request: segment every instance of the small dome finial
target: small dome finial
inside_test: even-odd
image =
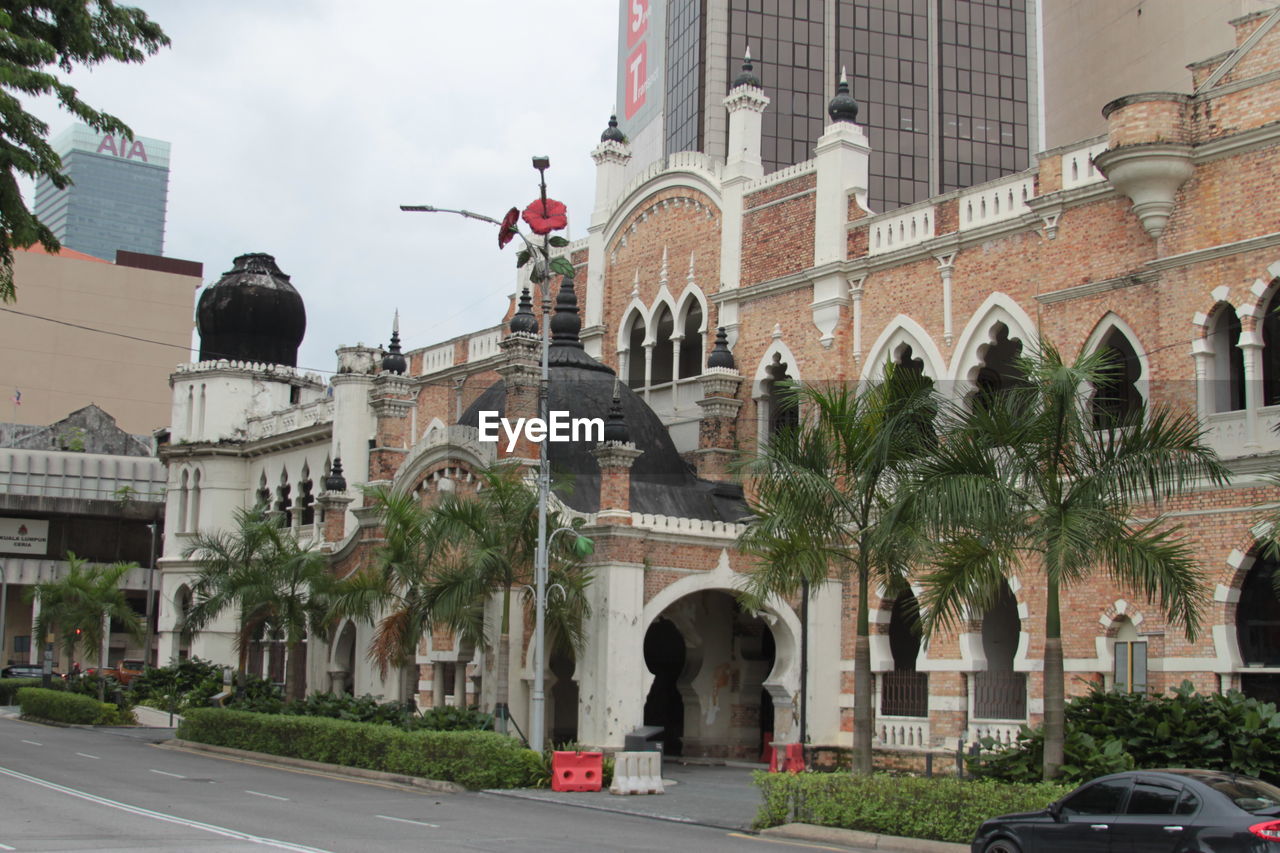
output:
[[[520,296],[517,310],[509,322],[509,328],[512,333],[532,334],[536,335],[539,329],[537,318],[533,312],[531,295],[528,287],[524,287]]]
[[[621,408],[620,389],[620,381],[615,379],[614,392],[608,413],[606,417],[603,432],[603,439],[605,443],[627,443],[631,441],[629,430]]]
[[[742,69],[734,79],[730,87],[731,90],[744,85],[751,86],[757,88],[762,88],[762,84],[759,76],[754,73],[750,52],[749,43],[744,53],[744,58]]]
[[[398,308],[393,319],[393,329],[388,352],[382,357],[381,366],[383,371],[396,374],[405,374],[407,367],[407,361],[402,354],[398,326]]]
[[[722,326],[717,329],[715,343],[707,361],[707,368],[719,368],[736,369],[736,362],[732,353],[729,348],[726,329]]]
[[[611,141],[626,144],[627,138],[618,127],[617,116],[615,114],[610,116],[607,128],[601,133],[600,142],[607,142]]]
[[[845,68],[842,66],[840,79],[837,88],[837,93],[829,103],[828,114],[833,122],[840,122],[855,123],[859,110],[859,105],[850,93],[850,88]]]
[[[573,279],[566,276],[562,280],[556,299],[554,312],[550,320],[550,329],[553,347],[567,346],[577,349],[584,349],[579,337],[581,321]]]
[[[335,492],[345,492],[347,488],[347,483],[343,474],[342,465],[340,456],[336,456],[333,461],[330,472],[324,479],[324,486],[326,491]]]

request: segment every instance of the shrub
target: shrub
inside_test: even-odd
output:
[[[391,726],[285,714],[263,714],[231,710],[206,708],[189,710],[178,730],[177,737],[208,744],[452,782],[474,789],[523,787],[529,785],[539,757],[509,737],[490,732],[469,731],[447,732],[426,731],[404,732]]]
[[[43,680],[39,678],[1,678],[0,683],[0,705],[11,705],[16,704],[16,696],[19,689],[31,687],[40,688]],[[53,677],[50,683],[50,689],[65,690],[67,685],[61,678]]]
[[[93,725],[130,725],[135,723],[130,712],[123,711],[114,704],[98,702],[90,696],[28,686],[18,691],[18,700],[23,715],[62,723]]]
[[[1040,810],[1072,789],[1052,783],[1016,784],[949,778],[914,778],[883,775],[861,776],[820,773],[768,773],[758,770],[754,775],[756,785],[761,789],[764,801],[754,825],[759,829],[795,821],[867,832],[968,844],[983,821],[1001,814]]]
[[[491,731],[494,726],[494,718],[492,714],[482,712],[476,706],[466,707],[441,706],[425,710],[419,715],[410,715],[403,726],[409,730],[424,729],[439,731]]]
[[[1280,716],[1274,704],[1247,697],[1233,690],[1225,694],[1195,692],[1193,685],[1186,681],[1169,696],[1095,691],[1067,702],[1065,748],[1061,779],[1065,782],[1080,782],[1102,774],[1137,768],[1189,767],[1242,773],[1280,784]],[[1009,781],[1031,781],[1041,777],[1045,731],[1024,727],[1014,743],[970,763],[974,774]],[[983,746],[995,746],[986,739]]]

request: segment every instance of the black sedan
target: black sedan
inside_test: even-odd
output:
[[[7,666],[0,670],[0,678],[42,678],[43,674],[43,669],[41,665],[24,665],[19,664]],[[60,673],[54,672],[50,675],[54,678],[61,678],[63,677]]]
[[[972,853],[1280,853],[1280,788],[1251,777],[1216,771],[1173,769],[1112,774],[1090,781],[1040,812],[1000,816],[982,823],[972,844]]]

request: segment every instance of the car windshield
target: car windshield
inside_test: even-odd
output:
[[[1268,783],[1248,777],[1234,776],[1227,778],[1203,779],[1206,784],[1230,798],[1234,804],[1245,811],[1253,813],[1265,811],[1280,807],[1280,789]]]

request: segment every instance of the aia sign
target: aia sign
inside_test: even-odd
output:
[[[630,119],[645,105],[646,97],[648,27],[650,15],[650,0],[628,0],[629,4],[626,30],[628,53],[625,70],[625,118]]]
[[[109,134],[104,136],[97,149],[96,153],[108,153],[113,156],[125,159],[139,159],[143,162],[148,162],[145,146],[141,140],[135,139],[131,144],[123,135],[119,139],[118,145],[115,137]]]

